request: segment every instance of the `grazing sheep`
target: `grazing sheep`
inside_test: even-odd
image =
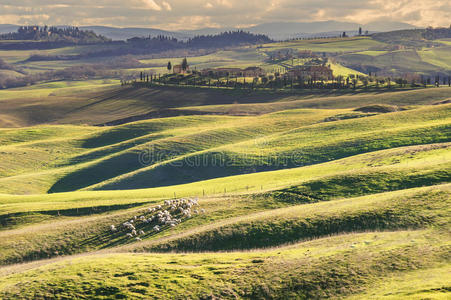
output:
[[[160,227],[157,225],[153,227],[153,230],[157,232],[160,231]]]
[[[131,233],[131,234],[135,236],[136,234],[137,236],[137,234],[136,230],[133,229]]]
[[[128,237],[132,238],[134,236],[130,233],[128,233],[127,232],[126,237]]]
[[[201,213],[204,214],[206,212],[205,209],[201,209]]]
[[[142,241],[141,238],[137,237],[134,239],[137,241]]]
[[[135,228],[131,223],[127,222],[126,222],[122,225],[125,225],[123,226],[130,230],[134,230]]]
[[[139,235],[143,235],[146,233],[142,230],[139,230],[138,234],[139,232]]]
[[[177,225],[173,223],[170,224],[171,227],[175,227]]]
[[[113,225],[111,225],[110,228],[112,232],[113,232],[117,231],[116,227]]]

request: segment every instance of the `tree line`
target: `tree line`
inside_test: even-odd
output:
[[[0,36],[0,40],[19,40],[30,41],[53,42],[67,42],[79,44],[100,43],[109,42],[110,40],[105,37],[98,35],[92,31],[82,30],[77,27],[60,27],[50,26],[20,26],[16,32],[1,34]]]
[[[155,37],[135,37],[127,40],[127,43],[140,47],[144,47],[147,49],[203,49],[216,48],[231,47],[245,45],[253,45],[273,42],[270,38],[265,35],[259,34],[254,34],[240,30],[225,32],[215,35],[203,35],[197,36],[186,41],[175,39],[177,38],[168,37],[160,35]]]
[[[141,72],[138,80],[132,79],[126,80],[122,80],[122,85],[130,85],[138,88],[143,87],[150,87],[153,85],[164,85],[218,88],[247,89],[251,90],[264,89],[284,90],[307,89],[380,89],[385,88],[389,89],[400,88],[415,88],[446,85],[451,87],[451,76],[437,76],[433,77],[419,76],[409,78],[395,77],[397,78],[385,77],[380,77],[373,75],[368,76],[352,74],[346,77],[342,76],[335,77],[331,80],[317,76],[290,77],[285,74],[276,73],[252,78],[237,76],[229,76],[220,78],[213,76],[205,76],[195,70],[186,75],[180,74],[160,74]],[[168,71],[172,63],[168,62]]]

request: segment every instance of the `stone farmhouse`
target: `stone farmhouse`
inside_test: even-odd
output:
[[[188,65],[186,70],[183,70],[182,65],[176,65],[174,66],[173,67],[173,73],[176,74],[184,74],[188,73],[189,69],[189,67]]]
[[[249,67],[245,69],[237,68],[217,68],[213,69],[211,68],[202,70],[201,73],[204,76],[210,76],[225,77],[229,76],[234,77],[257,77],[266,75],[266,73],[262,68],[258,67]]]
[[[290,78],[305,78],[309,77],[313,79],[320,80],[318,79],[331,80],[333,79],[333,73],[332,69],[328,66],[314,65],[310,66],[299,66],[292,69],[287,72],[286,75]]]

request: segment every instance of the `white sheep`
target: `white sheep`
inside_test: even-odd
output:
[[[126,236],[132,238],[134,236],[130,233],[127,233]]]
[[[143,235],[146,233],[142,230],[139,230],[138,234],[139,232],[139,235]]]
[[[204,214],[206,212],[205,209],[201,209],[201,213]]]
[[[118,231],[117,230],[116,228],[115,225],[111,225],[110,228],[112,232]]]
[[[141,238],[137,237],[136,238],[135,237],[136,241],[142,241]]]
[[[153,227],[153,230],[157,232],[160,231],[160,227],[157,225]]]
[[[125,226],[123,227],[127,227],[125,228],[132,230],[136,228],[131,224],[132,223],[126,222],[123,224]]]
[[[136,236],[137,234],[136,230],[134,228],[131,233],[132,235]]]

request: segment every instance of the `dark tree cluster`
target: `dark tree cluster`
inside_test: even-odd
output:
[[[434,28],[430,27],[426,29],[423,34],[423,37],[428,40],[433,40],[447,38],[451,38],[451,27],[449,28]]]
[[[174,38],[160,35],[156,37],[135,37],[127,40],[127,44],[132,47],[136,48],[141,49],[145,52],[166,51],[164,50],[179,49],[184,48],[184,43]]]
[[[197,36],[185,42],[172,38],[163,36],[151,37],[135,37],[127,40],[127,43],[136,47],[142,47],[148,50],[158,50],[181,49],[199,49],[220,48],[244,45],[253,45],[272,42],[272,40],[268,37],[266,35],[254,34],[242,31],[229,31],[231,32],[226,32],[216,35],[207,35]]]
[[[60,27],[36,26],[22,26],[15,32],[0,35],[0,40],[30,40],[35,41],[58,42],[65,42],[86,44],[91,43],[102,43],[110,40],[106,38],[96,34],[92,31],[81,30],[77,27],[66,27],[58,28]]]
[[[254,34],[240,30],[238,31],[232,31],[226,32],[216,35],[206,35],[198,36],[188,40],[187,43],[188,47],[195,48],[218,48],[232,46],[244,45],[248,44],[252,45],[268,43],[273,42],[270,38],[265,35],[261,34]]]

